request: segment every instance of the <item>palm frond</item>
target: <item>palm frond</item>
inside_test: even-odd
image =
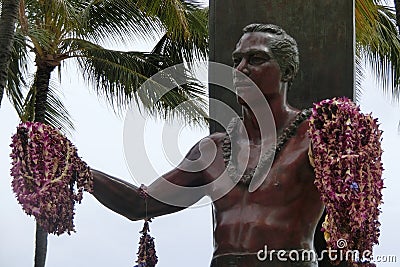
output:
[[[188,21],[186,15],[186,7],[182,0],[137,0],[136,3],[137,7],[142,11],[149,17],[157,18],[162,24],[173,39],[185,37],[189,36],[190,32],[188,26]]]
[[[194,46],[192,50],[194,54],[195,58],[202,60],[208,60],[208,51],[209,53],[208,47],[209,31],[208,27],[209,7],[201,8],[197,7],[199,6],[194,6],[188,3],[186,3],[188,12],[187,13],[189,24],[190,37],[189,40]],[[187,54],[191,51],[187,50]],[[186,61],[190,61],[189,57]]]
[[[44,14],[43,22],[42,24],[47,29],[54,34],[55,38],[53,41],[54,44],[58,44],[60,40],[74,32],[78,29],[82,29],[81,20],[81,11],[85,8],[84,1],[66,0],[58,0],[56,1],[50,1],[42,2],[42,6],[40,9]]]
[[[391,87],[391,93],[397,100],[400,92],[400,39],[396,27],[395,14],[392,8],[378,4],[376,0],[356,0],[356,36],[357,44],[356,51],[358,55],[368,59],[376,75],[381,80],[385,90],[388,91]]]
[[[54,46],[54,42],[55,36],[53,32],[49,31],[49,29],[45,29],[34,27],[29,27],[29,28],[26,35],[29,37],[30,44],[28,45],[33,49],[33,53],[34,52],[41,55],[53,53],[56,53],[58,47]]]
[[[136,105],[140,101],[148,112],[154,115],[158,115],[164,118],[169,118],[173,117],[191,119],[195,121],[200,121],[206,114],[205,109],[206,101],[199,99],[191,103],[191,108],[178,106],[192,97],[205,95],[204,87],[193,77],[187,69],[182,72],[176,72],[175,78],[171,73],[165,72],[161,74],[162,79],[148,79],[155,74],[174,65],[174,62],[163,56],[151,53],[141,52],[124,52],[105,49],[83,40],[75,40],[74,46],[80,46],[81,50],[80,54],[77,58],[85,79],[91,82],[94,86],[98,94],[106,99],[116,111],[123,111],[136,101]]]
[[[50,81],[48,94],[47,99],[45,104],[46,108],[45,117],[45,123],[59,129],[67,135],[71,135],[71,130],[75,130],[74,129],[73,123],[70,115],[68,111],[65,107],[62,100],[60,99],[61,93],[58,89],[58,83]],[[25,98],[22,112],[18,113],[19,116],[22,121],[33,121],[34,119],[35,88],[31,87],[27,94]]]
[[[204,86],[199,82],[185,66],[184,64],[179,64],[162,70],[141,85],[140,89],[137,93],[141,103],[145,105],[147,113],[153,116],[162,116],[163,119],[168,120],[176,118],[180,119],[189,123],[200,124],[207,123],[206,117],[207,103],[204,90]]]
[[[23,113],[23,103],[24,101],[23,90],[27,85],[25,78],[27,74],[27,70],[28,52],[25,45],[26,41],[25,37],[18,31],[14,34],[14,41],[8,71],[7,78],[6,93],[10,101],[15,108],[18,114]]]
[[[50,83],[48,97],[46,105],[46,109],[45,118],[46,123],[54,127],[58,128],[65,133],[71,135],[71,130],[74,130],[74,126],[70,115],[68,111],[64,105],[62,100],[59,98],[62,96],[60,90],[57,89],[59,85],[56,83]]]
[[[156,18],[149,16],[139,9],[135,2],[137,1],[115,0],[113,1],[101,0],[95,1],[85,1],[85,6],[80,13],[80,27],[76,29],[76,37],[85,38],[92,41],[101,42],[112,39],[117,42],[131,40],[153,40],[161,33],[162,27],[161,23]]]
[[[354,100],[357,102],[361,100],[363,94],[363,90],[362,86],[361,86],[365,76],[365,70],[363,65],[364,61],[362,57],[358,54],[356,54],[355,57],[355,83]]]
[[[182,35],[179,37],[171,35],[169,31],[165,33],[153,49],[152,53],[162,55],[169,58],[176,64],[187,62],[191,68],[193,60],[206,60],[208,56],[208,30],[207,26],[208,16],[208,8],[200,9],[189,4],[185,4],[188,6],[187,12],[189,36],[186,37]]]

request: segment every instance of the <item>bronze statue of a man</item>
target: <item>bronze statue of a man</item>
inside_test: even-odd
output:
[[[288,254],[291,250],[299,252],[313,249],[314,232],[324,207],[314,183],[314,172],[309,160],[308,152],[310,141],[307,132],[309,126],[304,113],[288,105],[286,97],[287,92],[298,69],[298,54],[296,41],[276,25],[252,24],[244,27],[244,32],[232,54],[235,70],[247,76],[257,87],[252,86],[239,75],[234,75],[234,84],[243,113],[242,127],[232,126],[235,138],[229,139],[226,133],[216,133],[207,137],[217,148],[216,156],[211,163],[200,171],[190,172],[178,166],[158,179],[147,188],[149,195],[169,195],[177,198],[184,197],[178,187],[172,190],[165,190],[165,181],[185,187],[198,187],[212,182],[224,173],[227,159],[231,158],[237,169],[244,169],[244,174],[237,180],[227,178],[220,185],[235,183],[232,189],[222,197],[213,201],[214,219],[214,253],[211,266],[215,267],[230,266],[317,266],[315,259],[294,259]],[[94,196],[107,207],[131,220],[139,220],[147,217],[154,217],[179,211],[184,208],[167,204],[150,197],[146,205],[137,187],[98,171],[93,171],[94,181]],[[248,191],[248,187],[258,163],[262,157],[263,146],[271,146],[271,139],[267,136],[263,136],[255,114],[262,114],[271,109],[277,133],[279,137],[271,169],[264,175],[262,184],[253,192]],[[214,188],[191,196],[191,204],[208,195],[212,198],[219,188]],[[187,154],[186,159],[193,160],[199,158],[200,152],[198,143]],[[258,96],[260,92],[269,105],[269,110]],[[237,149],[232,153],[233,145]],[[287,252],[274,253],[280,250]]]

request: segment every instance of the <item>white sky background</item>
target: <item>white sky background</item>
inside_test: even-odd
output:
[[[116,266],[134,266],[142,222],[132,222],[104,207],[92,195],[85,193],[82,205],[76,205],[76,213],[75,222],[77,233],[71,235],[49,236],[48,253],[46,267],[89,266],[103,267]],[[73,117],[76,129],[71,140],[79,148],[78,154],[92,167],[132,182],[130,174],[124,159],[122,137],[124,120],[116,117],[103,101],[99,101],[97,97],[79,77],[75,68],[71,67],[62,76],[63,80],[61,87],[65,95],[64,102]],[[360,103],[364,112],[372,112],[374,117],[379,118],[383,131],[383,155],[385,186],[383,212],[380,218],[382,222],[380,244],[375,251],[375,255],[395,255],[400,262],[400,253],[397,248],[400,235],[398,228],[400,224],[400,200],[398,196],[400,167],[398,163],[400,143],[400,135],[396,134],[400,116],[400,104],[392,104],[390,98],[383,95],[380,87],[376,85],[370,74],[363,83],[364,93]],[[0,267],[11,267],[33,266],[35,225],[33,217],[28,217],[17,202],[11,188],[9,145],[19,120],[16,114],[5,97],[0,110],[0,120],[1,124],[0,141]],[[151,233],[155,238],[156,249],[159,260],[158,267],[182,266],[204,267],[209,265],[213,250],[211,208],[207,206],[200,208],[191,208],[175,214],[159,217],[150,225]],[[154,122],[147,130],[149,151],[153,151],[150,158],[158,171],[165,172],[173,168],[159,159],[163,156],[159,143],[150,141],[160,137],[156,135],[161,129]],[[187,150],[203,136],[207,135],[208,128],[201,131],[185,132],[181,135],[181,158],[185,155]],[[377,266],[397,266],[396,263],[378,263]],[[141,168],[139,161],[136,166]]]

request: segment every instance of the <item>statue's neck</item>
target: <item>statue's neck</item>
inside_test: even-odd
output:
[[[271,131],[271,130],[275,130],[278,136],[282,131],[290,122],[296,115],[298,111],[287,104],[286,97],[285,95],[277,95],[276,97],[272,97],[267,100],[269,105],[269,109],[265,105],[256,106],[251,109],[247,106],[243,106],[242,110],[243,112],[243,121],[249,140],[251,144],[261,144],[261,142],[270,136],[261,136]],[[265,120],[269,120],[267,119],[273,120],[273,121],[265,123]],[[274,121],[275,127],[275,129],[271,129]],[[258,120],[263,120],[264,123],[258,123]],[[264,131],[261,130],[260,127],[264,127]],[[269,113],[272,112],[272,117]],[[256,114],[260,114],[257,117]]]

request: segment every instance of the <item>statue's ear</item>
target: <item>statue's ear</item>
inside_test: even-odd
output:
[[[292,66],[288,66],[285,70],[283,74],[282,75],[282,81],[287,82],[292,80],[292,78],[293,80],[294,70]]]

